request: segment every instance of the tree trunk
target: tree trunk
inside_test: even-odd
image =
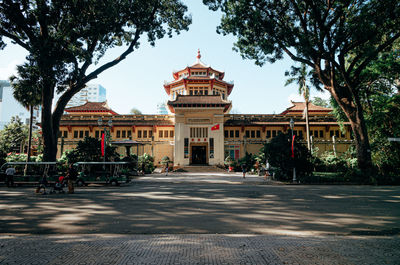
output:
[[[311,151],[310,136],[309,120],[308,113],[308,107],[309,103],[308,99],[305,99],[305,110],[306,124],[306,128],[307,144],[308,150]]]
[[[332,95],[338,103],[344,112],[350,123],[356,145],[357,153],[358,167],[363,173],[367,177],[372,177],[373,169],[370,146],[369,141],[367,129],[363,114],[363,109],[359,100],[353,101],[349,100],[349,97],[339,97],[337,93],[333,92],[332,91]]]
[[[52,116],[52,103],[54,92],[54,87],[48,83],[43,85],[42,92],[42,125],[43,147],[44,147],[43,152],[43,161],[50,162],[56,161],[57,148],[58,126],[54,126]]]
[[[32,133],[33,119],[33,107],[31,104],[30,109],[30,114],[29,127],[28,142],[27,157],[26,162],[30,162],[31,152]],[[26,164],[24,171],[24,177],[27,173],[28,167]]]

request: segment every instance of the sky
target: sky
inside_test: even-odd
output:
[[[236,113],[247,114],[278,114],[291,105],[289,100],[302,101],[298,93],[297,85],[284,86],[286,79],[284,73],[295,63],[287,57],[273,64],[267,63],[262,67],[256,66],[252,60],[245,60],[236,52],[231,49],[236,39],[233,35],[224,36],[216,33],[216,27],[220,24],[221,13],[211,11],[203,5],[201,0],[187,0],[183,1],[188,7],[188,12],[192,17],[192,23],[189,27],[189,31],[184,31],[179,35],[175,35],[171,38],[166,37],[157,41],[154,47],[148,44],[145,36],[141,37],[141,46],[131,54],[122,62],[104,72],[90,83],[100,84],[107,89],[107,101],[109,106],[119,114],[128,114],[132,108],[136,108],[145,114],[155,114],[157,110],[157,103],[165,102],[169,99],[163,87],[164,82],[173,80],[172,73],[195,63],[198,49],[200,49],[202,62],[216,70],[225,71],[224,81],[234,81],[234,88],[228,99],[232,101],[232,108]],[[26,51],[11,43],[0,53],[0,80],[7,79],[12,74],[16,73],[15,66],[23,63],[26,55]],[[125,47],[108,50],[97,66],[114,59],[125,50]],[[327,94],[322,94],[312,90],[311,97],[316,96],[327,98]]]

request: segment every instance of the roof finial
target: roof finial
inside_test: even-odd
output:
[[[201,57],[200,50],[199,48],[198,51],[197,57],[198,61],[199,61]]]

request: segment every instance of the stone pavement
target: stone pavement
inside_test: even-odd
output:
[[[261,177],[252,175],[243,180],[240,173],[214,173],[210,174],[183,173],[166,176],[159,174],[148,175],[135,180],[131,184],[121,187],[109,187],[105,186],[77,188],[77,194],[55,194],[43,196],[35,195],[32,187],[8,189],[0,186],[0,264],[221,264],[400,264],[400,187],[391,186],[301,185],[279,185],[275,182],[265,183]]]
[[[143,176],[136,180],[138,182],[159,182],[182,183],[198,183],[231,184],[256,184],[268,184],[275,185],[283,183],[277,181],[265,180],[263,176],[259,176],[254,174],[249,174],[247,173],[244,179],[241,172],[214,172],[210,173],[204,172],[189,172],[181,173],[175,172],[173,173],[169,173],[166,177],[165,173],[159,174],[155,174],[147,175]],[[209,177],[211,173],[212,177]]]
[[[190,264],[244,264],[302,264],[306,265],[315,264],[368,264],[375,265],[400,263],[400,237],[394,237],[309,237],[305,238],[299,237],[256,235],[243,235],[239,234],[231,235],[172,235],[130,235],[126,236],[106,235],[80,235],[32,236],[0,236],[0,264],[134,264],[154,264],[167,265]]]

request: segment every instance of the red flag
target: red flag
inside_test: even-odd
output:
[[[211,126],[211,131],[218,130],[219,130],[220,126],[219,128],[219,124],[216,125],[212,127]]]
[[[103,147],[105,147],[104,143],[105,145],[105,135],[103,131],[101,141],[101,155],[104,156],[105,148]]]
[[[295,135],[293,135],[292,142],[292,144],[291,149],[292,153],[291,157],[294,158],[294,145]]]

